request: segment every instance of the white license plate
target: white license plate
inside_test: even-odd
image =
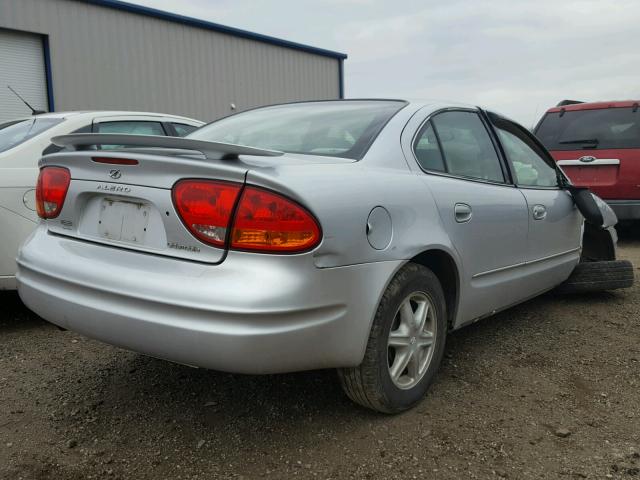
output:
[[[98,229],[99,234],[102,238],[131,243],[142,243],[144,239],[149,220],[150,212],[150,207],[144,203],[140,203],[115,200],[107,198],[102,200],[100,211]]]

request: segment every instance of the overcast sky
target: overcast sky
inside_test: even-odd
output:
[[[349,54],[344,67],[346,97],[383,97],[443,99],[478,104],[501,112],[530,127],[547,108],[562,99],[601,100],[640,98],[640,0],[395,0],[129,0],[140,4]]]

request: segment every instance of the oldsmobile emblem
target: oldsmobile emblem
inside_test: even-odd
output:
[[[596,160],[596,157],[592,156],[583,156],[578,159],[581,162],[586,163],[590,163]]]
[[[110,169],[109,176],[113,179],[117,179],[121,178],[122,175],[120,170],[116,169],[112,169],[111,171]]]

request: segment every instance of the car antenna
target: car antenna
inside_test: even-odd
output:
[[[46,113],[45,111],[39,110],[34,109],[23,97],[19,94],[9,85],[7,85],[8,89],[18,97],[32,112],[32,115],[37,115]]]

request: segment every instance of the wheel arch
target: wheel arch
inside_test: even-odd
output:
[[[408,262],[416,263],[430,269],[436,276],[440,282],[444,292],[447,310],[447,322],[450,330],[454,328],[459,303],[460,291],[460,275],[458,267],[452,255],[444,250],[436,248],[432,248],[424,251],[411,258]]]

